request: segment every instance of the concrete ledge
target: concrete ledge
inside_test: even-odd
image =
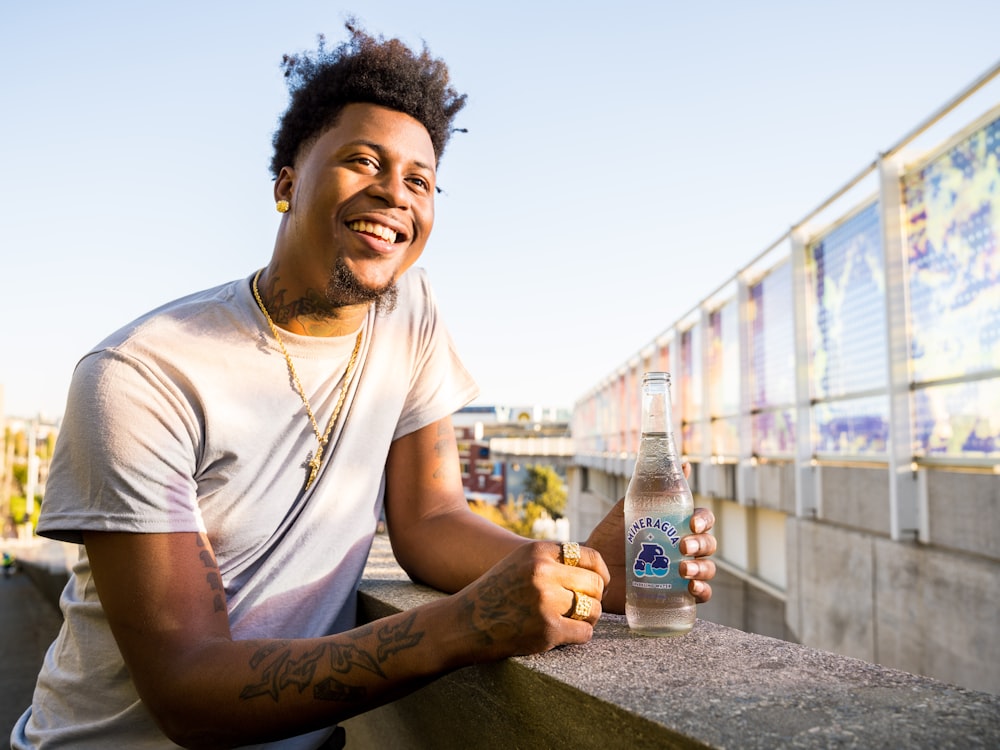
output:
[[[1000,696],[970,691],[916,675],[699,620],[691,634],[679,639],[657,639],[632,635],[622,616],[604,615],[590,644],[459,670],[394,703],[346,722],[350,747],[439,748],[461,747],[686,748],[825,748],[836,746],[935,748],[978,746],[1000,748]],[[392,561],[386,538],[378,537],[359,593],[361,617],[369,620],[429,602],[443,594],[410,583]]]
[[[27,541],[3,540],[3,549],[14,555],[21,570],[28,576],[44,598],[58,610],[60,597],[69,577],[69,572],[76,561],[78,553],[76,545],[51,541],[39,537],[35,537]]]

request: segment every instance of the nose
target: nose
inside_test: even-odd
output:
[[[388,207],[397,208],[406,208],[410,205],[411,194],[401,171],[390,169],[384,169],[372,184],[369,191],[373,195],[384,201]]]

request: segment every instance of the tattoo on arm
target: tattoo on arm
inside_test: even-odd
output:
[[[507,580],[511,575],[502,573],[493,575],[485,581],[478,597],[474,598],[466,594],[464,609],[470,626],[477,634],[478,641],[485,646],[491,645],[495,640],[507,638],[520,632],[523,624],[531,612],[526,605],[518,604],[505,593],[514,581]]]
[[[203,566],[211,570],[206,575],[206,580],[212,590],[217,592],[213,600],[213,604],[214,612],[225,612],[226,608],[225,599],[223,593],[223,587],[218,567],[213,555],[208,549],[204,549],[206,545],[204,538],[200,534],[196,536],[198,546],[203,548],[199,554]]]
[[[423,637],[424,632],[412,632],[416,614],[411,614],[406,620],[394,626],[373,627],[355,636],[355,641],[374,631],[377,643],[375,656],[360,646],[352,644],[322,644],[294,658],[291,641],[278,641],[269,643],[256,651],[249,662],[252,669],[260,671],[260,680],[243,688],[239,697],[247,699],[265,695],[278,702],[281,692],[287,688],[294,688],[300,693],[312,686],[314,699],[331,701],[361,701],[366,695],[366,688],[345,683],[334,677],[330,672],[348,676],[355,670],[361,668],[387,680],[382,666],[392,655],[417,645]]]
[[[411,632],[417,615],[411,614],[406,620],[395,626],[383,626],[377,631],[376,636],[378,640],[377,657],[380,662],[385,662],[389,656],[417,645],[421,640],[424,634],[423,632]]]
[[[438,438],[434,445],[434,451],[438,460],[438,465],[434,468],[433,476],[436,480],[442,478],[445,474],[446,464],[441,463],[443,456],[447,455],[449,447],[455,443],[454,430],[448,425],[443,423],[438,425]]]

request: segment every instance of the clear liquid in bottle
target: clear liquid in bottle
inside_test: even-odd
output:
[[[651,372],[644,376],[642,388],[642,435],[635,466],[625,497],[626,593],[626,617],[631,630],[645,635],[668,636],[682,635],[690,631],[696,619],[696,603],[688,588],[688,581],[679,575],[679,563],[683,558],[679,550],[679,539],[690,531],[690,521],[693,510],[692,494],[683,473],[671,430],[669,389],[670,377],[668,373]]]

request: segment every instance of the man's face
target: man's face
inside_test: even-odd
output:
[[[422,124],[405,114],[376,105],[358,103],[345,106],[337,123],[300,154],[294,169],[283,169],[276,186],[276,195],[286,190],[292,207],[282,232],[292,245],[294,267],[306,272],[305,278],[316,278],[315,273],[324,273],[329,282],[324,294],[333,307],[374,301],[394,288],[395,280],[421,256],[434,222],[435,156],[430,136]]]

